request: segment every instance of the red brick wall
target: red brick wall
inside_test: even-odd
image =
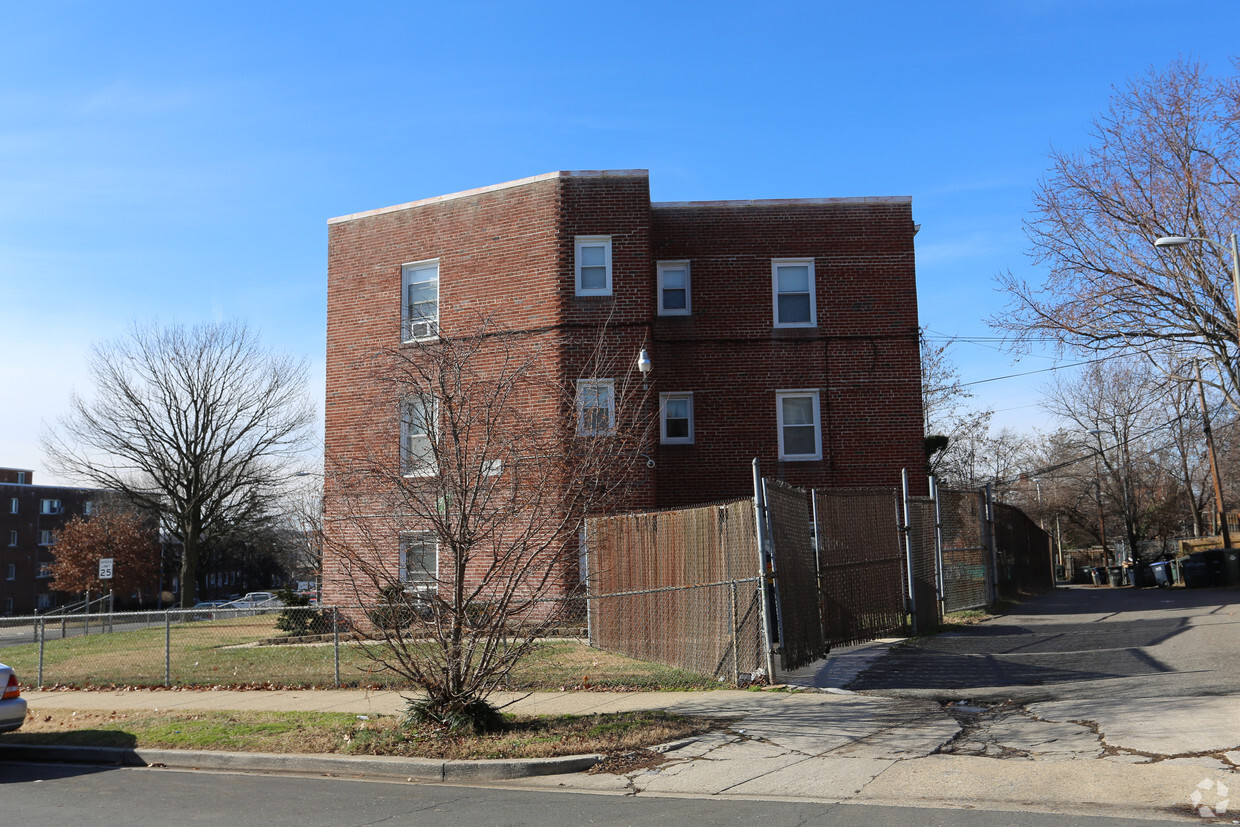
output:
[[[898,199],[848,199],[833,203],[736,203],[725,206],[651,205],[645,173],[555,174],[510,185],[332,221],[329,232],[326,440],[329,466],[377,458],[397,467],[399,430],[394,401],[374,377],[387,352],[400,347],[401,263],[437,258],[440,265],[440,324],[445,332],[476,329],[479,318],[492,314],[502,328],[529,331],[529,345],[542,347],[546,370],[563,378],[564,397],[530,400],[530,417],[571,418],[571,393],[578,378],[612,378],[622,395],[639,400],[654,428],[647,442],[635,446],[643,474],[617,506],[632,509],[696,503],[751,493],[750,459],[758,456],[766,473],[800,485],[899,485],[900,468],[908,468],[916,491],[925,492],[911,204]],[[819,388],[824,458],[815,462],[778,462],[775,391]],[[818,326],[811,329],[775,329],[772,324],[771,258],[813,257],[816,269]],[[576,297],[574,286],[575,238],[583,235],[612,237],[613,293],[611,297]],[[689,446],[658,445],[657,394],[672,391],[694,391],[696,442]],[[656,260],[691,260],[692,316],[657,316]],[[339,560],[324,561],[324,588],[327,601],[350,597],[332,586]],[[640,348],[649,348],[655,368],[647,388],[635,368]],[[332,512],[333,481],[328,475],[328,530],[347,536]],[[398,540],[394,535],[375,552],[395,558]],[[644,468],[645,454],[658,461],[654,472]]]
[[[900,468],[907,468],[915,491],[925,491],[916,295],[911,205],[888,199],[870,203],[849,199],[837,203],[656,206],[652,211],[655,260],[690,260],[692,316],[657,316],[654,331],[655,383],[659,392],[694,391],[695,444],[660,446],[660,505],[690,504],[748,493],[752,489],[750,460],[757,456],[765,473],[799,485],[851,486],[900,484]],[[819,388],[823,455],[820,462],[779,462],[775,391]],[[773,258],[814,258],[817,328],[774,328],[771,264]]]

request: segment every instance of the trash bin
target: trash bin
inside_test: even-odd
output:
[[[1107,567],[1106,571],[1108,572],[1109,583],[1111,587],[1121,587],[1123,583],[1123,567],[1116,565]]]
[[[1167,562],[1156,562],[1149,565],[1149,570],[1153,578],[1155,586],[1161,587],[1168,587],[1171,583],[1169,571],[1170,564]]]
[[[1232,586],[1240,582],[1240,550],[1232,549],[1226,549],[1223,553],[1222,576],[1221,585]]]
[[[1224,581],[1224,572],[1225,566],[1224,549],[1211,549],[1193,552],[1186,557],[1180,559],[1182,576],[1186,587],[1195,588],[1223,585]]]
[[[1057,563],[1054,567],[1054,577],[1057,582],[1062,582],[1066,580],[1066,575],[1065,566]]]
[[[1089,567],[1088,570],[1093,586],[1099,586],[1104,584],[1104,569],[1100,567]]]
[[[1151,565],[1139,563],[1131,567],[1129,571],[1133,587],[1146,588],[1158,585],[1157,580]]]

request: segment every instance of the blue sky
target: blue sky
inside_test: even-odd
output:
[[[189,322],[245,317],[275,347],[309,359],[315,399],[322,399],[327,220],[331,217],[562,169],[648,168],[654,200],[911,195],[915,201],[921,322],[940,334],[990,336],[984,319],[1004,305],[992,278],[1006,268],[1035,278],[1021,226],[1049,149],[1082,146],[1090,119],[1105,107],[1113,85],[1184,54],[1227,72],[1239,16],[1235,2],[1031,2],[662,3],[5,3],[0,40],[0,319],[0,465],[32,468],[49,482],[37,444],[40,426],[61,414],[71,389],[88,390],[83,366],[90,342],[118,336],[132,319]],[[975,385],[979,402],[999,409],[996,422],[1026,428],[1049,424],[1036,406],[1041,377]],[[954,351],[964,381],[1049,367],[1051,358],[1037,353],[1016,364],[991,344],[959,344]]]

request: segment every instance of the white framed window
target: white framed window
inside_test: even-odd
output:
[[[400,543],[399,577],[406,590],[424,592],[435,590],[437,581],[438,557],[438,542],[434,533],[420,532],[402,535]]]
[[[10,530],[9,535],[9,546],[14,547],[18,545],[18,532],[15,530]]]
[[[690,280],[690,267],[688,261],[662,261],[657,263],[658,301],[658,315],[691,315]]]
[[[53,577],[52,567],[52,563],[41,563],[36,577],[39,579],[47,579]]]
[[[582,435],[603,435],[612,433],[615,428],[614,380],[606,379],[578,380],[577,397],[577,434]]]
[[[575,291],[577,296],[608,296],[612,294],[612,245],[610,236],[577,236],[575,246]]]
[[[814,327],[817,323],[816,316],[815,271],[813,258],[799,259],[772,259],[772,278],[774,321],[774,327]]]
[[[16,579],[16,565],[12,563],[8,563],[6,569],[6,580],[12,581]]]
[[[9,514],[19,514],[19,498],[13,497],[10,501],[10,507]]]
[[[61,501],[57,499],[42,499],[40,502],[40,514],[48,515],[52,515],[61,513]]]
[[[10,615],[13,614],[14,608],[14,600],[11,596],[5,599],[5,613]]]
[[[17,476],[17,484],[25,484],[26,480],[26,473],[18,471]]]
[[[402,265],[402,340],[407,342],[433,339],[439,334],[439,260],[430,260]]]
[[[402,472],[407,476],[433,476],[437,471],[434,440],[437,432],[437,401],[431,395],[419,395],[406,401],[401,422],[401,462]]]
[[[39,540],[38,544],[44,546],[53,545],[54,543],[53,531],[45,529],[39,531]]]
[[[819,390],[808,390],[777,391],[777,410],[779,453],[779,460],[802,461],[820,460],[822,455],[819,407]]]
[[[52,608],[52,595],[48,593],[42,593],[37,596],[37,608],[41,610]]]
[[[92,500],[87,500],[83,502],[83,516],[92,516],[94,509],[94,504]]]
[[[690,391],[680,393],[660,393],[660,420],[661,442],[665,444],[692,444],[694,440],[693,413],[693,395]]]

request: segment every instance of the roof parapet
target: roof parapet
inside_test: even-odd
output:
[[[328,225],[343,223],[368,217],[415,208],[527,185],[547,180],[563,178],[612,178],[633,177],[648,178],[649,172],[645,169],[628,169],[624,170],[598,170],[556,171],[516,180],[428,198],[328,219]]]

